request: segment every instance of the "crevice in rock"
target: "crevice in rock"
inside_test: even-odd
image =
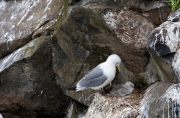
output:
[[[37,29],[33,31],[31,36],[33,39],[37,38],[41,36],[50,36],[50,32],[53,31],[55,30],[51,28],[52,26],[47,29],[42,30],[42,32],[38,32],[37,34],[33,34],[44,26],[51,22],[53,19],[50,19],[46,21],[39,26],[39,28],[37,28]],[[55,23],[54,22],[54,24],[55,24]]]
[[[43,26],[50,22],[52,20],[49,20],[45,22],[41,25],[40,25],[39,29],[38,27],[36,31],[35,29],[32,33],[21,39],[15,39],[17,40],[21,40],[15,45],[18,46],[13,48],[14,44],[13,41],[8,41],[4,43],[0,44],[4,47],[2,47],[4,49],[8,49],[10,50],[5,50],[3,53],[3,50],[0,56],[2,58],[4,58],[9,55],[16,50],[22,47],[33,40],[34,39],[39,37],[43,34],[41,33],[44,33],[45,36],[50,36],[50,32],[54,30],[50,30],[46,29],[44,32],[41,32],[33,37],[32,39],[32,37],[37,30],[38,30]],[[5,47],[3,46],[7,46]]]
[[[74,5],[81,2],[83,0],[72,0],[72,1],[69,5],[73,6]]]
[[[163,23],[164,19],[163,19],[161,10],[162,9],[158,8],[159,16],[160,22]]]
[[[2,51],[0,55],[0,58],[3,58],[7,56],[13,52],[14,51],[20,48],[32,40],[31,36],[33,35],[31,34],[21,39],[21,41],[15,43],[17,44],[15,46],[14,41],[7,41],[3,43],[1,43],[1,47],[0,48]],[[20,40],[20,39],[16,39],[19,40]],[[6,50],[7,49],[9,50]]]
[[[176,52],[173,52],[162,56],[162,59],[166,61],[167,63],[171,63],[173,61],[174,57],[174,56]]]
[[[128,9],[134,12],[141,13],[143,13],[142,9],[135,7],[131,7]]]

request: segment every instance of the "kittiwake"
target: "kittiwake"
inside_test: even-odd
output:
[[[125,82],[127,83],[118,86],[114,88],[110,91],[110,96],[124,96],[132,93],[134,89],[134,84],[131,82]]]
[[[101,63],[94,68],[81,79],[77,84],[75,90],[78,91],[84,90],[87,89],[99,90],[104,87],[110,83],[111,85],[111,81],[115,78],[116,70],[116,66],[119,71],[120,71],[120,67],[121,59],[117,54],[113,54],[109,56],[105,62]]]
[[[0,113],[0,118],[4,118],[3,117]]]

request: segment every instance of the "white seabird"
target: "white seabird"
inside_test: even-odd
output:
[[[110,91],[110,95],[113,96],[124,96],[132,93],[134,89],[134,84],[131,82],[125,82],[127,83],[118,86],[114,88]]]
[[[77,83],[76,87],[76,91],[79,91],[84,90],[90,88],[90,89],[99,90],[108,84],[112,82],[111,81],[114,79],[116,72],[116,66],[119,71],[120,71],[120,65],[121,61],[120,57],[116,54],[113,54],[109,56],[106,61],[100,64],[94,68],[88,73]]]
[[[0,113],[0,118],[4,118],[3,117]]]

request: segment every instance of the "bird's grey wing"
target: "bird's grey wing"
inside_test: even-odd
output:
[[[94,87],[99,86],[104,83],[107,79],[107,78],[103,73],[102,69],[98,66],[97,67],[93,69],[88,73],[86,74],[84,78],[79,81],[77,85],[81,86],[82,87],[88,87],[86,88],[90,87]]]

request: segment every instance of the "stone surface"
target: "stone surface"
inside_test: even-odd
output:
[[[70,87],[75,86],[78,81],[91,69],[101,62],[105,61],[110,54],[115,53],[119,55],[122,59],[122,69],[121,73],[117,73],[115,83],[121,83],[129,80],[134,82],[141,81],[144,76],[145,75],[141,74],[146,72],[146,67],[149,61],[149,54],[146,48],[147,39],[150,33],[154,27],[153,23],[149,21],[138,12],[126,9],[123,7],[118,8],[111,4],[107,5],[108,1],[101,2],[95,1],[93,3],[89,1],[81,1],[80,3],[76,4],[71,8],[70,13],[66,20],[53,38],[53,58],[54,70],[57,75],[56,79],[57,83],[61,89],[65,92],[65,94],[87,105],[89,105],[92,99],[92,94],[95,92],[91,90],[86,90],[82,92],[65,91]]]
[[[166,6],[162,7],[160,7],[150,10],[151,11],[142,12],[142,15],[148,19],[150,21],[157,27],[161,24],[167,20],[167,18],[172,11],[170,7]]]
[[[1,15],[0,22],[0,36],[1,34],[0,41],[0,48],[1,52],[0,56],[1,58],[5,56],[15,50],[19,48],[31,40],[32,40],[31,35],[32,37],[33,32],[49,21],[58,16],[58,12],[59,12],[62,6],[63,2],[63,0],[40,0],[38,1],[34,0],[26,1],[20,0],[6,1],[2,0],[4,1],[0,1],[0,17]]]
[[[75,102],[73,103],[69,106],[67,114],[65,118],[83,118],[83,117],[85,114],[87,110],[87,107],[86,107],[80,103],[79,102]]]
[[[178,60],[179,54],[179,36],[180,38],[179,29],[180,29],[179,18],[180,10],[177,10],[177,11],[170,14],[167,21],[160,25],[160,26],[153,30],[149,38],[148,39],[148,43],[147,45],[148,49],[151,53],[153,58],[159,67],[162,72],[167,76],[165,80],[167,81],[165,82],[175,82],[179,81],[179,72],[180,74],[179,65],[179,58]]]
[[[166,61],[170,63],[172,61],[174,54],[179,47],[178,45],[179,39],[179,30],[180,26],[178,22],[176,22],[166,21],[166,22],[162,24],[157,28],[154,30],[153,31],[148,40],[148,48],[152,54],[156,55],[160,57]]]
[[[122,97],[117,97],[101,96],[101,95],[96,93],[94,98],[85,116],[85,118],[117,118],[121,117],[128,118],[136,118],[139,114],[138,109],[140,100],[141,100],[142,95],[137,92],[137,91],[133,93],[133,94]]]
[[[4,1],[0,1],[0,12],[1,16],[0,25],[1,29],[0,32],[1,36],[0,41],[1,56],[0,65],[1,65],[0,70],[0,113],[2,113],[4,117],[14,118],[27,117],[31,118],[36,117],[64,117],[70,102],[70,98],[64,95],[61,89],[57,86],[55,78],[55,74],[52,67],[52,36],[54,32],[56,26],[60,25],[63,23],[56,24],[58,17],[62,22],[65,18],[67,9],[68,1],[65,2],[60,0],[55,1],[47,0],[33,1],[35,0],[25,1],[20,0],[16,1],[6,1],[2,0]]]
[[[152,23],[151,23],[139,14],[136,13],[129,10],[114,11],[110,10],[107,10],[102,13],[102,16],[106,24],[108,25],[109,29],[113,30],[117,36],[118,40],[119,38],[123,44],[128,46],[127,48],[123,47],[119,47],[119,52],[121,52],[121,56],[124,60],[124,64],[125,63],[128,70],[138,73],[139,72],[143,72],[144,70],[144,68],[148,62],[149,61],[148,54],[145,49],[147,41],[147,37],[152,30],[154,28]],[[121,51],[122,49],[123,51],[123,52]]]
[[[26,1],[22,0],[0,0],[0,26],[1,30],[0,47],[1,51],[0,58],[0,97],[0,113],[7,117],[64,117],[71,102],[78,101],[80,105],[82,103],[87,106],[91,105],[86,117],[99,108],[104,109],[104,112],[96,112],[99,116],[103,116],[107,110],[110,116],[118,116],[120,114],[127,117],[140,117],[138,110],[142,95],[137,89],[144,89],[150,84],[159,80],[169,83],[169,78],[174,82],[178,79],[170,77],[173,71],[168,63],[164,62],[157,63],[160,59],[153,55],[150,58],[149,53],[146,49],[147,39],[154,28],[166,20],[167,16],[171,11],[166,5],[158,0],[124,0],[74,0],[70,4],[71,0],[30,0]],[[122,59],[121,72],[116,74],[116,78],[112,83],[114,86],[127,81],[132,81],[135,85],[135,93],[125,96],[124,98],[103,96],[94,93],[98,91],[87,90],[79,92],[67,91],[67,88],[74,86],[87,72],[101,62],[105,61],[108,56],[113,53],[118,54]],[[172,62],[175,72],[179,73],[178,60],[179,56],[177,51]],[[174,23],[178,21],[178,11],[169,16],[169,21]],[[170,53],[165,49],[166,53],[163,52],[163,60]],[[176,45],[175,49],[171,48],[172,53],[178,49]],[[108,86],[105,90],[112,89],[113,86]],[[79,105],[74,105],[74,109],[79,109]],[[101,103],[108,103],[103,106],[97,106]],[[68,112],[77,116],[77,112]],[[177,112],[178,107],[174,108]],[[120,103],[122,100],[123,104]]]
[[[29,115],[37,115],[52,116],[50,115],[62,117],[66,111],[67,105],[69,99],[65,96],[63,94],[56,84],[55,77],[55,75],[51,66],[51,58],[52,60],[51,52],[52,54],[51,49],[50,40],[42,44],[41,45],[39,49],[29,58],[24,59],[15,63],[7,69],[2,72],[0,76],[1,80],[0,92],[0,96],[2,96],[0,99],[0,111],[3,112],[7,112],[16,113],[20,115],[24,115],[22,114]],[[59,113],[59,110],[61,110],[61,113]],[[43,48],[46,47],[46,49]]]
[[[179,105],[180,93],[179,95],[180,85],[178,84],[168,83],[158,82],[148,87],[146,91],[143,99],[141,102],[141,117],[148,118],[155,118],[163,116],[166,117],[180,117],[179,111],[180,113]]]

